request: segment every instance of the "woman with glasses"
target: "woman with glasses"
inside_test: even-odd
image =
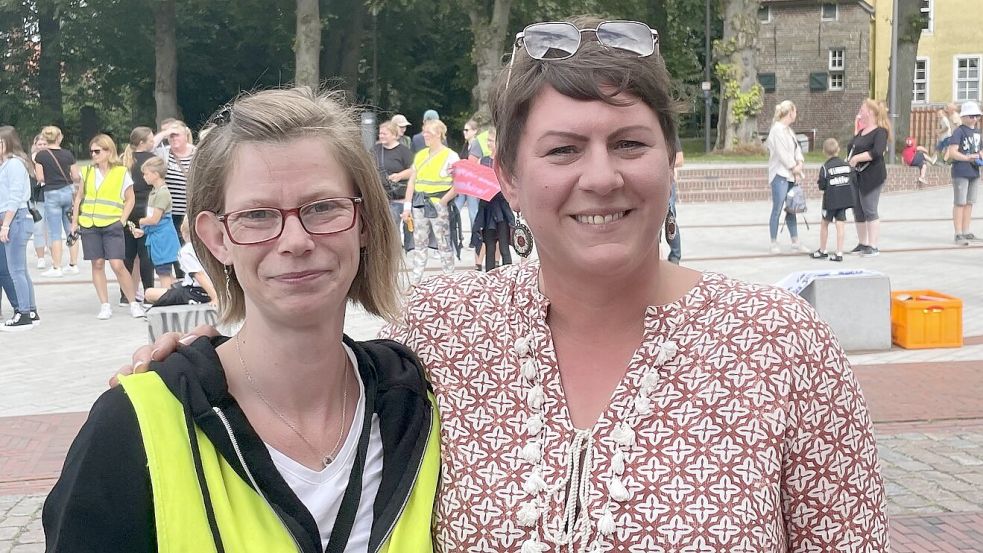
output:
[[[134,203],[133,181],[129,171],[121,162],[117,154],[116,146],[111,137],[100,133],[89,141],[91,163],[82,173],[82,185],[75,196],[72,218],[72,233],[80,232],[84,259],[91,262],[92,272],[92,281],[101,305],[97,318],[103,321],[111,318],[113,313],[108,294],[108,286],[105,269],[107,259],[119,285],[121,295],[127,299],[131,316],[136,318],[144,316],[143,310],[135,298],[135,288],[131,273],[125,269],[125,226]]]
[[[31,330],[38,321],[33,284],[27,267],[27,244],[33,232],[34,221],[28,209],[31,192],[30,180],[35,174],[34,165],[23,149],[17,131],[12,126],[0,126],[0,284],[15,309],[11,318],[0,324],[0,331],[10,332]]]
[[[371,156],[361,144],[356,112],[305,88],[245,94],[216,116],[216,126],[203,141],[190,168],[189,207],[193,243],[217,292],[223,322],[241,327],[233,338],[200,339],[153,367],[156,371],[121,378],[121,386],[98,399],[68,454],[61,478],[47,498],[42,516],[49,551],[172,551],[431,552],[431,516],[439,469],[437,409],[415,355],[399,344],[381,341],[357,342],[343,335],[347,303],[351,301],[373,314],[391,319],[398,306],[396,277],[401,257],[385,194]]]
[[[655,32],[642,23],[576,18],[569,21],[529,25],[518,35],[512,61],[496,85],[491,104],[497,135],[496,171],[509,204],[529,225],[517,220],[513,243],[519,255],[531,254],[533,234],[540,260],[481,274],[441,275],[411,289],[402,320],[382,333],[413,347],[427,367],[440,407],[443,470],[435,508],[435,542],[439,551],[660,551],[851,552],[887,550],[885,502],[867,410],[847,360],[829,330],[804,301],[780,289],[735,281],[721,274],[696,272],[660,259],[660,238],[668,208],[677,104],[670,95],[670,79],[657,52]],[[173,336],[155,346],[174,347]],[[149,346],[134,357],[146,360]]]

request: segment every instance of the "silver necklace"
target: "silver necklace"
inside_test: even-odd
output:
[[[237,333],[235,341],[237,354],[248,383],[251,389],[272,412],[292,431],[300,438],[311,451],[317,455],[322,465],[322,469],[327,467],[334,459],[343,437],[347,411],[348,393],[348,376],[349,372],[347,354],[345,358],[344,366],[345,373],[343,387],[343,396],[341,422],[338,439],[332,448],[326,452],[319,451],[299,430],[296,425],[292,422],[269,401],[258,387],[243,358],[240,345],[240,333]]]

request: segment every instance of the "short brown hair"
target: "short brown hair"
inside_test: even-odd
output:
[[[511,77],[507,84],[508,65],[498,74],[490,100],[493,123],[498,132],[497,157],[499,164],[508,174],[512,174],[517,156],[518,144],[528,118],[530,106],[543,88],[549,86],[565,96],[579,100],[599,100],[612,105],[625,105],[624,101],[614,97],[621,93],[626,93],[645,103],[658,117],[670,160],[675,158],[676,115],[681,112],[681,105],[671,95],[671,80],[662,58],[658,53],[645,57],[618,54],[600,44],[589,34],[582,34],[582,43],[578,51],[570,58],[559,60],[534,60],[521,48],[517,48],[511,67]],[[593,29],[604,20],[595,16],[576,16],[566,20],[581,29]]]
[[[200,143],[192,160],[188,182],[188,217],[195,220],[201,212],[223,213],[226,183],[239,148],[244,144],[269,143],[278,144],[308,137],[323,139],[326,149],[335,155],[341,167],[345,168],[362,203],[359,209],[362,229],[366,237],[359,267],[348,294],[350,300],[358,303],[369,312],[392,321],[399,309],[397,275],[402,258],[390,212],[388,196],[383,187],[373,160],[362,144],[358,115],[335,94],[323,92],[317,93],[306,87],[290,89],[277,89],[244,94],[220,111],[213,120],[218,124]],[[244,293],[233,272],[228,282],[225,276],[226,267],[209,252],[192,225],[191,234],[193,244],[219,296],[223,322],[239,322],[245,315]]]

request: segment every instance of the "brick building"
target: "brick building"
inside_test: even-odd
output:
[[[757,67],[760,82],[765,89],[764,108],[758,120],[758,129],[762,136],[767,135],[776,103],[788,99],[797,105],[798,119],[792,128],[811,137],[813,148],[819,147],[827,137],[836,137],[843,145],[852,136],[855,115],[860,104],[870,93],[870,56],[873,7],[864,0],[842,0],[825,2],[814,0],[762,0],[759,12],[759,33]]]

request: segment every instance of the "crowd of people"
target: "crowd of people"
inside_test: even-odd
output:
[[[831,137],[824,142],[823,149],[827,159],[820,169],[817,185],[823,192],[819,248],[809,254],[811,258],[843,262],[846,210],[852,210],[858,242],[848,253],[869,257],[879,255],[880,221],[878,206],[887,175],[885,156],[890,142],[894,140],[893,128],[884,102],[866,98],[860,105],[855,121],[855,134],[848,144],[846,158],[840,158],[840,144]],[[968,101],[959,106],[952,104],[939,111],[939,138],[934,156],[927,148],[918,145],[913,137],[907,137],[901,156],[905,164],[919,169],[918,182],[924,184],[928,165],[944,160],[950,164],[953,190],[953,223],[955,244],[965,246],[979,239],[969,229],[980,183],[980,169],[983,164],[980,123],[983,113],[976,102]],[[778,238],[782,214],[790,237],[792,252],[809,252],[810,248],[799,242],[796,204],[800,196],[803,202],[804,156],[791,125],[796,121],[797,113],[794,103],[787,100],[776,105],[772,124],[765,145],[769,153],[768,176],[772,192],[772,206],[769,224],[772,255],[781,253]],[[835,221],[836,250],[827,250],[829,225]]]

